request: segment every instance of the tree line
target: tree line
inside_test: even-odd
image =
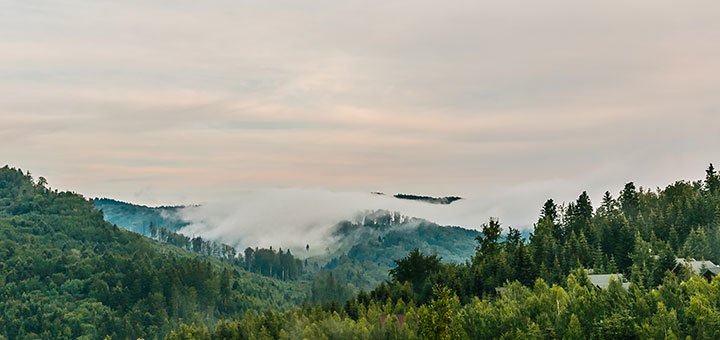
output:
[[[310,306],[285,313],[252,313],[241,319],[221,321],[212,328],[202,325],[184,325],[169,335],[171,339],[190,333],[200,339],[245,338],[423,338],[427,339],[484,338],[666,338],[719,338],[720,331],[720,278],[710,281],[686,269],[676,270],[676,256],[716,261],[720,260],[720,176],[710,164],[703,181],[679,181],[661,189],[649,190],[627,183],[615,199],[608,191],[596,209],[585,191],[576,200],[562,206],[549,199],[540,209],[540,215],[529,238],[523,239],[519,230],[511,228],[505,233],[498,219],[492,219],[481,227],[475,255],[464,264],[442,263],[436,254],[423,254],[417,249],[395,262],[388,281],[368,292],[362,291],[350,298],[326,301],[315,307]],[[631,282],[628,290],[618,280],[612,279],[607,290],[596,287],[589,279],[589,272],[621,274]]]
[[[193,253],[122,230],[106,222],[91,202],[79,195],[50,189],[44,179],[34,180],[29,173],[6,167],[0,169],[0,339],[96,339],[108,336],[118,339],[163,337],[181,322],[213,323],[222,318],[240,317],[249,310],[284,309],[300,304],[308,298],[304,284],[291,284],[249,273],[240,266],[208,256]],[[195,242],[196,250],[208,249],[208,243]]]
[[[242,261],[224,261],[209,255],[223,253],[205,240],[186,240],[182,247],[148,239],[113,226],[81,195],[49,189],[44,179],[34,180],[29,173],[6,167],[0,169],[0,297],[0,338],[125,338],[152,337],[213,339],[246,338],[422,338],[429,339],[468,338],[720,338],[720,278],[711,281],[683,269],[674,274],[675,257],[690,257],[720,262],[720,176],[711,165],[702,181],[680,181],[651,191],[628,182],[616,198],[608,192],[595,208],[586,192],[564,206],[549,200],[540,208],[540,215],[529,238],[523,238],[517,229],[505,229],[496,218],[482,225],[474,257],[461,264],[443,263],[438,255],[414,251],[395,261],[387,281],[371,290],[348,293],[339,277],[323,271],[314,282],[288,282],[249,273],[253,272],[293,281],[293,270],[303,266],[286,251],[251,249],[252,256],[243,253]],[[606,290],[591,284],[587,271],[596,273],[620,273],[630,280],[629,290],[613,280]]]
[[[474,297],[462,303],[452,289],[438,285],[433,288],[432,297],[427,303],[417,305],[401,299],[396,301],[371,298],[340,310],[310,306],[285,312],[271,311],[260,313],[251,312],[238,319],[219,321],[213,325],[199,324],[183,324],[168,335],[167,339],[379,339],[673,339],[689,338],[698,339],[716,339],[720,337],[720,279],[709,282],[701,277],[689,275],[681,277],[669,275],[656,288],[644,289],[634,284],[627,290],[617,281],[612,281],[607,289],[599,289],[590,283],[584,271],[575,271],[556,284],[549,284],[539,277],[532,285],[526,286],[516,281],[504,284],[502,293],[493,297]]]
[[[217,258],[243,268],[248,271],[284,281],[296,280],[300,279],[305,267],[305,263],[293,255],[289,249],[284,252],[281,247],[277,252],[272,248],[246,248],[243,253],[238,252],[235,247],[226,244],[204,239],[199,236],[189,237],[181,233],[175,232],[163,227],[159,228],[151,223],[149,227],[149,236],[158,241],[203,255]]]

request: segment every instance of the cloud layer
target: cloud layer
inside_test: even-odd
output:
[[[338,222],[345,220],[353,221],[367,213],[379,210],[398,212],[405,216],[420,216],[443,225],[478,227],[487,220],[486,213],[491,209],[497,209],[502,207],[491,207],[492,203],[481,199],[462,200],[449,205],[435,205],[421,202],[401,200],[392,197],[355,192],[337,192],[319,189],[263,189],[237,193],[222,200],[217,200],[198,206],[187,207],[180,211],[181,217],[192,224],[180,231],[186,235],[193,236],[197,235],[243,248],[249,246],[290,248],[305,253],[305,246],[310,244],[314,253],[323,252],[330,242]]]
[[[533,1],[457,1],[444,5],[419,1],[242,1],[0,1],[0,160],[47,176],[53,185],[95,196],[108,196],[146,204],[211,202],[243,190],[267,188],[314,188],[345,192],[379,191],[462,196],[476,199],[477,208],[515,224],[530,223],[543,199],[571,200],[584,189],[597,197],[606,189],[616,191],[629,179],[651,188],[678,178],[699,178],[708,162],[720,160],[720,99],[717,95],[720,82],[720,2],[705,0],[683,3],[661,0],[576,2],[567,0]]]

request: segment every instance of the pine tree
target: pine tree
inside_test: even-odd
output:
[[[492,217],[489,222],[483,225],[482,232],[481,230],[482,235],[477,236],[476,238],[479,243],[476,256],[489,257],[498,253],[498,243],[501,233],[501,226],[499,220]]]
[[[565,231],[563,225],[559,221],[560,217],[558,213],[558,208],[552,199],[548,199],[543,205],[538,223],[539,224],[543,223],[551,226],[552,232],[553,237],[561,243],[565,238]]]
[[[698,227],[693,229],[690,233],[684,245],[683,250],[684,254],[691,257],[704,260],[709,259],[712,255],[710,250],[710,246],[707,235],[704,229]]]
[[[577,315],[573,314],[570,316],[570,320],[565,333],[564,339],[572,340],[577,339],[583,339],[587,337],[581,326],[580,322]]]
[[[421,308],[420,325],[420,331],[424,338],[428,339],[439,340],[462,339],[467,337],[463,329],[457,319],[456,311],[459,305],[459,301],[457,297],[449,288],[442,286],[434,286],[433,291],[434,299],[429,306]]]
[[[632,282],[640,287],[648,287],[651,280],[650,273],[651,269],[654,265],[653,255],[653,251],[650,243],[643,240],[638,233],[635,237],[635,244],[634,249],[630,257],[632,261],[631,274],[630,278]]]
[[[553,199],[548,199],[544,204],[542,210],[541,209],[540,219],[548,219],[554,223],[557,222],[559,216],[558,215],[557,206],[554,202]]]
[[[671,270],[676,266],[676,258],[670,246],[666,242],[659,245],[658,257],[652,270],[652,285],[655,286],[659,285],[662,281],[666,273]]]
[[[601,208],[605,211],[611,211],[615,209],[618,202],[614,199],[609,191],[606,191],[603,197]]]
[[[639,210],[639,196],[636,188],[633,182],[628,182],[624,187],[621,193],[620,198],[621,208],[625,216],[629,220],[633,220],[637,217]]]
[[[566,234],[573,232],[577,235],[581,233],[589,234],[591,231],[591,221],[593,214],[593,208],[588,194],[584,191],[578,198],[574,204],[569,204],[566,212],[567,220]]]
[[[717,194],[720,189],[720,175],[716,171],[712,163],[711,162],[707,170],[706,169],[705,189],[708,193],[713,194]]]

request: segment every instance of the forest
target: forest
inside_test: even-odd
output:
[[[245,253],[222,259],[223,247],[210,243],[180,247],[132,233],[106,222],[92,202],[75,193],[51,190],[44,178],[33,179],[30,173],[5,166],[0,173],[0,338],[15,339],[113,338],[222,339],[356,339],[616,338],[629,339],[720,338],[720,279],[702,276],[675,260],[681,258],[720,262],[720,176],[711,164],[700,181],[679,181],[651,191],[628,182],[616,196],[608,192],[595,207],[585,191],[567,205],[546,201],[529,237],[491,217],[474,236],[475,254],[463,263],[443,261],[442,256],[417,249],[391,260],[385,282],[366,290],[347,285],[346,277],[336,275],[343,262],[313,273],[301,273],[304,266],[287,251],[249,248]],[[593,283],[593,275],[614,274],[605,288]],[[259,263],[277,263],[272,268]]]
[[[157,241],[199,254],[214,257],[244,268],[247,271],[284,280],[297,280],[304,271],[304,263],[291,254],[290,250],[283,251],[280,247],[277,251],[271,248],[248,248],[243,252],[230,245],[205,239],[200,236],[188,236],[181,233],[181,229],[190,224],[179,216],[178,212],[184,206],[172,206],[150,207],[132,204],[106,198],[92,200],[96,209],[101,211],[106,221],[123,228],[145,236]]]
[[[162,337],[182,322],[213,323],[222,318],[240,317],[250,310],[283,310],[299,305],[307,299],[307,284],[302,282],[292,284],[247,272],[239,265],[156,241],[119,228],[106,222],[90,201],[75,193],[51,190],[42,176],[36,182],[29,173],[7,167],[0,168],[0,298],[0,339],[101,339],[107,336],[117,339],[129,339]]]
[[[585,191],[574,201],[562,206],[549,199],[542,207],[533,232],[526,241],[518,229],[509,228],[505,235],[499,220],[492,219],[481,228],[475,256],[464,264],[443,263],[436,254],[423,254],[417,250],[396,261],[387,282],[368,292],[361,291],[345,301],[331,301],[285,312],[249,313],[240,319],[224,320],[214,326],[185,324],[170,333],[168,338],[228,339],[232,338],[385,339],[481,339],[499,338],[634,339],[720,338],[720,279],[702,277],[677,261],[677,257],[718,262],[720,256],[720,177],[711,164],[706,171],[705,179],[693,182],[679,181],[661,189],[649,190],[627,183],[616,199],[608,191],[596,209]],[[601,273],[614,274],[605,288],[591,282],[590,277]],[[623,278],[629,279],[630,285],[623,285]]]

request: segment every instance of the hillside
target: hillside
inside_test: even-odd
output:
[[[178,216],[178,210],[182,208],[181,206],[173,206],[151,207],[133,204],[106,198],[100,198],[93,200],[97,209],[102,211],[104,216],[105,220],[120,227],[146,236],[150,236],[150,230],[151,226],[162,227],[175,232],[188,224]]]
[[[720,175],[710,164],[704,180],[676,182],[655,190],[636,188],[633,182],[626,183],[616,198],[608,191],[594,207],[586,191],[574,201],[559,205],[549,198],[543,206],[532,235],[526,240],[517,229],[511,229],[501,238],[502,224],[495,218],[482,225],[476,252],[469,261],[460,264],[443,262],[438,256],[415,250],[395,261],[388,280],[368,292],[362,292],[349,297],[333,285],[345,277],[339,273],[331,271],[312,287],[314,300],[321,303],[321,308],[294,310],[280,315],[272,313],[221,322],[213,330],[201,325],[184,325],[171,334],[171,339],[181,339],[189,335],[204,339],[222,336],[236,337],[360,339],[720,339],[720,266],[715,265],[720,261]],[[370,231],[385,232],[406,221],[390,216],[391,223],[377,223],[376,219],[365,218],[363,223],[346,223],[338,230],[342,233],[365,235],[366,241],[357,244],[370,243]],[[677,257],[710,260],[687,266]],[[359,258],[372,257],[372,252],[360,252]],[[383,244],[383,237],[390,239],[388,231],[375,242]],[[314,298],[321,292],[328,292],[325,299]],[[387,222],[387,213],[376,217]],[[352,249],[346,257],[356,256]]]
[[[118,339],[163,336],[181,320],[187,321],[211,322],[219,318],[239,317],[249,310],[281,310],[301,304],[307,297],[307,286],[301,283],[286,283],[249,273],[229,263],[150,240],[137,234],[122,230],[103,220],[103,216],[90,201],[77,194],[49,189],[46,179],[40,177],[36,183],[29,174],[6,166],[0,169],[0,300],[0,338],[41,338],[45,339],[98,338],[108,335]]]
[[[309,263],[318,263],[325,269],[332,271],[337,279],[348,284],[353,288],[370,290],[388,278],[388,272],[394,265],[394,260],[401,258],[414,249],[418,249],[424,253],[438,255],[444,263],[462,263],[469,260],[475,252],[477,245],[475,238],[479,235],[478,231],[455,227],[444,227],[423,219],[403,216],[399,214],[386,211],[376,211],[360,214],[352,221],[343,221],[336,226],[337,249],[325,255],[308,259]]]
[[[325,255],[307,260],[318,269],[309,273],[311,282],[290,277],[287,282],[253,274],[242,269],[270,264],[268,276],[278,275],[275,261],[298,263],[288,252],[263,251],[244,258],[217,256],[217,243],[166,232],[162,243],[107,223],[95,204],[74,193],[51,190],[42,176],[35,182],[29,174],[5,166],[0,172],[0,338],[122,338],[212,339],[221,338],[580,338],[718,338],[720,319],[720,278],[709,280],[690,269],[677,266],[676,256],[720,262],[720,175],[710,166],[703,181],[679,181],[653,192],[627,183],[616,199],[608,191],[596,208],[585,191],[574,201],[560,206],[550,199],[543,206],[532,235],[527,239],[515,228],[502,237],[500,221],[491,218],[479,232],[455,227],[442,227],[430,222],[385,211],[367,212],[350,221],[340,222],[335,229],[336,246]],[[586,269],[598,274],[614,274],[604,287],[596,285]],[[370,290],[354,293],[346,286]],[[317,305],[296,308],[309,300]],[[155,216],[144,207],[142,216]]]
[[[462,263],[470,259],[475,252],[477,231],[456,227],[444,227],[423,219],[407,217],[395,212],[382,211],[368,211],[358,214],[354,219],[339,222],[334,228],[333,236],[324,254],[307,259],[310,268],[331,270],[342,283],[349,284],[351,289],[371,289],[388,278],[387,274],[394,264],[394,260],[402,257],[415,248],[427,253],[437,254],[445,263]],[[151,226],[176,230],[189,223],[180,218],[177,210],[182,207],[148,207],[107,199],[95,199],[96,208],[102,210],[107,221],[125,229],[151,237]]]

